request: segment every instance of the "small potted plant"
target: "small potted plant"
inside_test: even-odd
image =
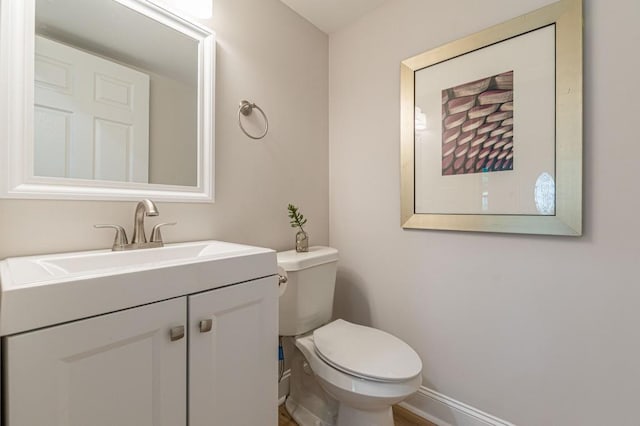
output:
[[[296,252],[308,252],[309,242],[308,236],[303,227],[307,222],[303,215],[295,205],[289,204],[288,207],[288,215],[291,220],[290,223],[291,227],[296,228],[300,228],[296,235]]]

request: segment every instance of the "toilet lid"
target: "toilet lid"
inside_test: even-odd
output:
[[[352,375],[374,380],[391,382],[408,380],[420,374],[422,367],[421,359],[412,348],[400,339],[386,332],[372,328],[354,324],[338,319],[314,331],[313,335],[316,351],[320,357],[336,368]]]

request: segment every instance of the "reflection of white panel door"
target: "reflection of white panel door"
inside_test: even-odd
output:
[[[148,182],[149,130],[149,76],[145,74],[99,57],[36,35],[35,83],[34,172],[35,176],[47,176],[120,181]]]

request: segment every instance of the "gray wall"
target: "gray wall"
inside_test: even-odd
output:
[[[289,227],[286,208],[288,202],[297,203],[309,220],[308,229],[312,244],[326,244],[328,240],[328,79],[328,37],[277,0],[215,0],[214,17],[202,23],[214,29],[217,35],[216,84],[216,202],[212,204],[159,203],[160,217],[148,220],[148,226],[161,221],[177,221],[179,225],[163,230],[164,238],[170,242],[207,239],[212,238],[284,249],[293,248],[295,231]],[[0,257],[111,247],[113,236],[105,230],[93,230],[92,225],[98,223],[115,223],[124,225],[131,233],[135,202],[0,200]],[[269,134],[261,143],[250,140],[238,130],[236,119],[238,105],[241,99],[249,99],[259,104],[268,114],[271,126]]]
[[[394,332],[418,351],[424,363],[424,386],[521,426],[558,425],[567,426],[638,425],[637,406],[640,393],[640,289],[638,285],[640,192],[637,160],[640,154],[636,125],[640,87],[638,53],[640,5],[636,0],[601,1],[585,0],[584,236],[580,238],[424,231],[405,231],[400,228],[399,113],[399,61],[550,3],[546,0],[393,0],[330,37],[330,242],[341,252],[336,298],[336,315]]]
[[[149,136],[151,143],[149,149],[149,183],[159,184],[197,186],[197,119],[197,87],[178,80],[148,72],[151,79],[149,119],[150,123]]]

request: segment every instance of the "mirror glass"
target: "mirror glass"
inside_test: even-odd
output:
[[[35,0],[34,100],[33,123],[33,176],[69,180],[144,183],[198,187],[199,123],[199,50],[200,40],[135,10],[127,1],[103,0]]]

